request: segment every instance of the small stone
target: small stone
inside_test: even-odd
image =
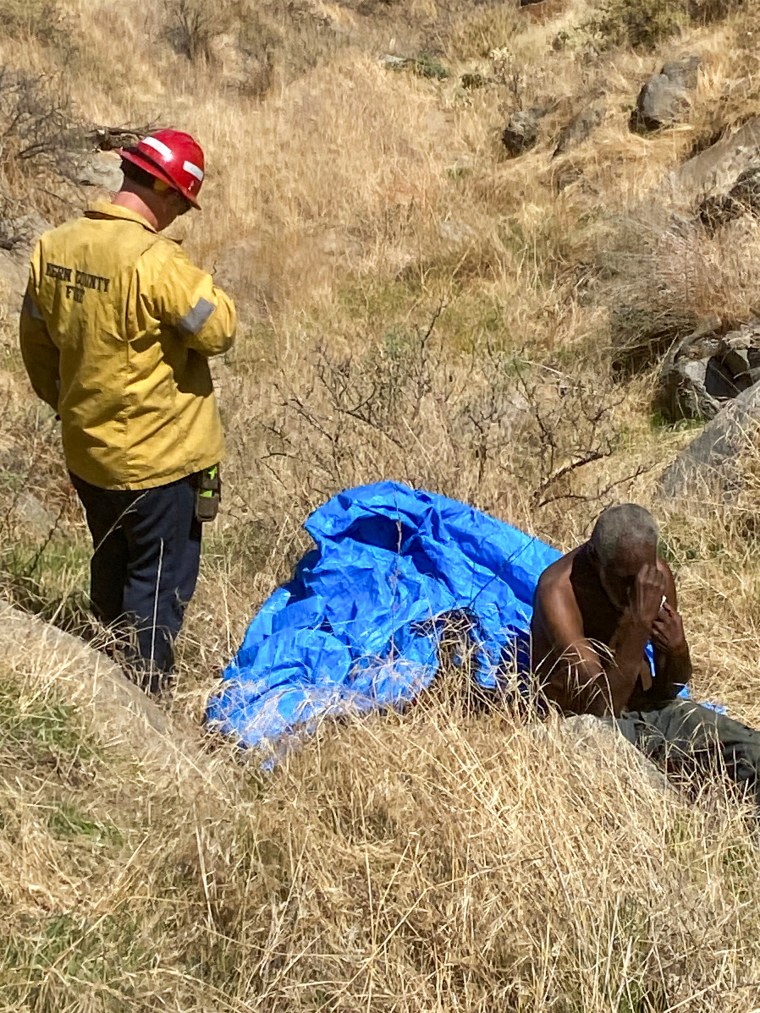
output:
[[[407,58],[390,54],[386,54],[380,58],[380,63],[388,69],[397,70],[402,69],[408,65],[411,61]]]
[[[542,106],[533,106],[526,110],[521,110],[513,113],[502,134],[502,142],[510,156],[516,157],[536,146],[540,122],[548,110]]]

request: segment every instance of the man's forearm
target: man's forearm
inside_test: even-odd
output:
[[[610,710],[617,715],[627,705],[640,677],[646,646],[649,640],[651,631],[638,619],[626,612],[622,616],[615,633],[610,642],[611,659],[605,666],[609,684]]]
[[[574,663],[569,659],[563,659],[566,667],[560,679],[552,680],[555,686],[561,682],[562,688],[559,701],[564,709],[577,713],[586,713],[598,716],[620,713],[628,703],[638,679],[644,647],[637,667],[632,671],[621,669],[615,660],[614,655],[604,658],[598,654],[593,662],[579,659]]]
[[[662,664],[658,655],[656,653],[656,670],[657,674],[656,683],[661,681],[670,686],[682,686],[687,684],[692,674],[692,667],[688,645],[684,643],[682,647],[665,656]]]

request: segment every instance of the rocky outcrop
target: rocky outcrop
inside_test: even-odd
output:
[[[760,165],[760,115],[749,120],[734,132],[724,137],[687,161],[673,174],[671,181],[675,196],[686,201],[698,199],[709,193],[727,193],[744,173],[754,166]]]
[[[115,192],[119,190],[122,184],[123,176],[120,166],[121,162],[117,155],[104,152],[93,152],[82,158],[76,166],[75,181],[81,185],[98,187],[111,192]]]
[[[630,121],[631,129],[639,133],[647,133],[682,122],[690,109],[691,101],[689,93],[697,84],[699,66],[701,62],[699,57],[691,56],[683,60],[666,63],[658,74],[652,76],[641,88]]]
[[[701,329],[674,345],[664,360],[659,379],[656,406],[662,415],[670,421],[689,419],[709,420],[715,417],[727,403],[760,380],[760,322],[756,322],[721,336],[708,327]]]
[[[3,214],[0,218],[0,279],[9,292],[20,302],[27,284],[29,259],[34,245],[39,235],[51,227],[49,222],[35,212]]]
[[[692,510],[698,514],[700,502],[712,503],[717,499],[726,500],[735,495],[742,483],[737,457],[754,441],[760,421],[760,384],[755,384],[737,396],[708,424],[700,435],[687,446],[663,474],[660,484],[660,493],[668,499],[688,497]]]

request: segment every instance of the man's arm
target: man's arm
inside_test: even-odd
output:
[[[596,644],[585,638],[582,618],[569,580],[539,581],[535,605],[535,620],[552,646],[552,656],[555,660],[550,679],[550,686],[565,708],[578,713],[589,713],[599,716],[611,713],[617,715],[626,707],[640,676],[645,647],[650,637],[653,621],[663,593],[663,579],[654,565],[643,567],[637,578],[630,604],[624,611],[609,645]]]
[[[19,325],[20,348],[24,364],[32,386],[36,394],[56,411],[58,407],[59,393],[59,352],[50,336],[42,313],[35,297],[33,285],[31,279],[23,301]]]
[[[682,686],[687,684],[692,674],[692,668],[689,649],[684,633],[682,619],[678,612],[678,603],[674,580],[671,570],[665,562],[660,560],[657,567],[662,571],[665,583],[665,600],[653,624],[651,638],[653,643],[656,679],[647,697],[657,700],[672,699],[677,695]]]
[[[214,285],[212,276],[194,265],[177,245],[162,265],[148,260],[144,266],[146,291],[150,293],[151,312],[160,320],[173,326],[184,340],[186,346],[207,358],[227,351],[233,345],[237,324],[236,311],[233,302],[223,290]],[[147,256],[165,257],[167,250],[154,247]]]

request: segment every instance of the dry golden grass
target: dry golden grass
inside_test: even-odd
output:
[[[647,773],[634,752],[571,724],[528,726],[504,716],[468,718],[455,699],[424,702],[407,715],[323,725],[316,737],[264,780],[245,770],[198,794],[191,806],[174,784],[137,764],[116,740],[106,743],[57,697],[55,660],[33,655],[4,670],[2,769],[18,771],[2,783],[5,946],[0,992],[1,1010],[281,1010],[515,1010],[749,1010],[760,969],[754,848],[739,808],[713,786],[696,805]]]
[[[690,29],[651,53],[618,49],[595,58],[579,29],[593,4],[567,3],[546,19],[508,5],[315,3],[259,5],[259,14],[278,36],[267,94],[246,92],[237,28],[216,37],[208,60],[188,61],[162,37],[162,4],[131,11],[112,0],[69,0],[73,48],[29,37],[24,68],[49,72],[66,64],[73,113],[86,124],[170,123],[199,133],[211,166],[202,213],[180,223],[189,251],[235,293],[243,322],[236,350],[215,368],[229,440],[224,516],[208,536],[202,576],[180,644],[180,683],[170,711],[183,729],[198,721],[213,680],[234,651],[252,614],[308,545],[301,526],[306,513],[342,487],[390,477],[462,498],[566,549],[585,537],[602,506],[631,498],[655,510],[674,569],[695,664],[695,695],[722,700],[738,718],[759,726],[755,453],[746,453],[744,492],[701,516],[658,498],[657,477],[694,431],[661,427],[651,415],[653,371],[621,380],[610,365],[627,343],[650,353],[709,313],[731,324],[747,320],[760,305],[760,233],[747,219],[708,236],[674,198],[668,175],[717,131],[759,113],[752,3],[724,22]],[[431,699],[408,713],[325,725],[266,778],[218,751],[207,760],[223,777],[188,808],[186,794],[60,698],[60,660],[40,650],[6,663],[0,696],[0,895],[7,915],[0,933],[0,1010],[347,1011],[520,1011],[524,1013],[748,1013],[760,1003],[760,954],[755,850],[741,808],[708,785],[699,805],[648,778],[633,755],[602,738],[578,747],[570,726],[532,727],[507,714],[469,717],[457,697]],[[55,425],[30,399],[13,339],[16,307],[9,283],[0,302],[0,437],[3,591],[74,628],[84,624],[88,544],[62,469]],[[688,124],[643,139],[626,124],[641,81],[667,58],[696,50],[705,62]],[[498,134],[516,107],[553,101],[535,149],[516,161],[503,157]],[[554,159],[558,133],[590,98],[606,95],[607,114],[590,139]],[[39,191],[40,178],[7,175],[0,183],[57,219],[72,212]],[[387,52],[443,62],[448,79],[388,70],[377,59]],[[19,494],[31,490],[52,515],[50,533],[32,529]],[[0,64],[19,60],[16,37],[0,40]],[[463,72],[483,74],[483,88],[463,88]]]

